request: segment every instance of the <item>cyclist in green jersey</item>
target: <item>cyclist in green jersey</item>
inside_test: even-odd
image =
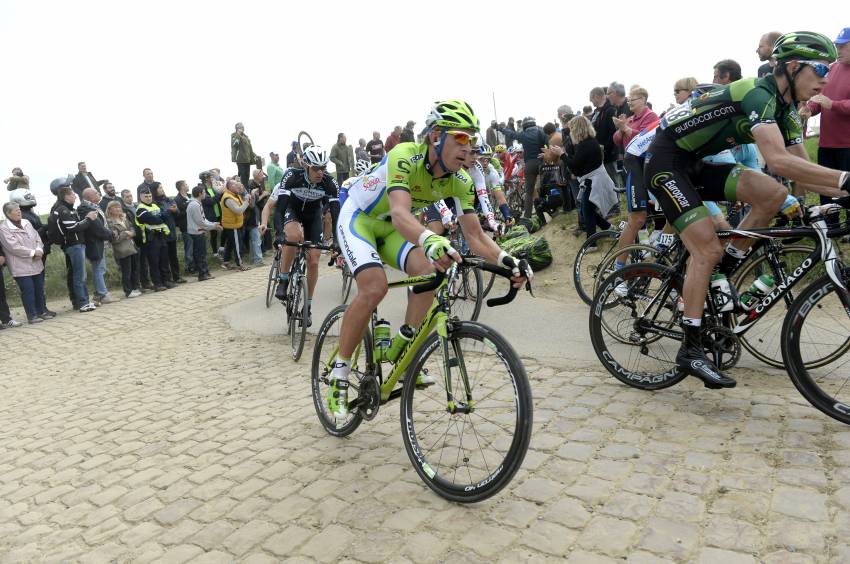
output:
[[[752,210],[740,224],[739,229],[765,227],[785,203],[787,190],[771,177],[738,164],[712,164],[702,162],[702,158],[745,143],[756,143],[768,166],[775,173],[794,180],[802,187],[830,197],[847,196],[850,191],[850,175],[811,163],[802,144],[802,124],[795,107],[823,90],[827,81],[828,65],[837,58],[836,48],[827,37],[813,32],[795,32],[783,35],[774,46],[773,55],[777,62],[773,75],[758,79],[743,79],[709,92],[667,114],[648,150],[645,175],[649,190],[657,197],[668,220],[678,231],[691,256],[683,291],[685,306],[683,325],[685,338],[677,357],[679,369],[702,380],[707,387],[734,387],[736,382],[722,374],[706,357],[701,342],[701,321],[711,273],[720,262],[720,272],[728,274],[745,255],[754,240],[749,238],[722,248],[702,200],[743,201],[752,204]]]
[[[446,198],[454,199],[465,238],[473,252],[486,260],[513,269],[512,284],[519,287],[534,276],[526,261],[516,260],[500,249],[495,242],[484,234],[474,209],[475,189],[469,175],[461,169],[476,143],[480,122],[468,104],[462,101],[451,100],[436,103],[426,121],[428,128],[425,143],[400,143],[387,154],[378,166],[355,180],[349,188],[348,196],[341,211],[337,229],[342,253],[357,284],[358,292],[345,312],[340,329],[339,352],[334,364],[328,400],[330,410],[339,418],[347,417],[347,391],[351,357],[369,322],[372,311],[378,306],[388,290],[384,264],[413,275],[427,274],[435,268],[444,271],[461,258],[448,239],[422,227],[411,211]],[[410,295],[405,322],[410,327],[418,327],[433,299],[433,293]]]

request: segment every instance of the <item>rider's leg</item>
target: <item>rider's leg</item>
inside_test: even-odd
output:
[[[303,230],[301,224],[297,221],[291,221],[284,225],[284,230],[286,241],[291,242],[303,242]],[[291,246],[283,246],[282,259],[280,267],[280,271],[283,273],[288,273],[294,259],[296,252],[296,248]]]
[[[713,222],[707,217],[690,224],[679,236],[691,255],[683,288],[683,297],[685,305],[684,318],[694,320],[701,320],[703,314],[704,304],[711,275],[714,268],[723,256],[723,250],[715,232]]]
[[[628,220],[626,225],[620,235],[617,245],[618,249],[634,243],[640,229],[645,225],[647,215],[646,210],[629,212]],[[620,265],[623,265],[627,259],[627,254],[624,253],[616,258]]]
[[[309,300],[312,300],[317,282],[318,279],[319,263],[321,252],[319,249],[310,249],[307,254],[307,269],[308,291]]]
[[[788,193],[787,189],[771,177],[757,171],[750,169],[742,171],[738,182],[736,194],[738,200],[751,204],[751,211],[739,222],[738,229],[744,229],[766,227],[774,216],[778,213]],[[754,243],[755,239],[749,238],[735,241],[735,246],[740,250],[745,251]]]
[[[372,313],[377,307],[388,291],[387,277],[380,263],[373,263],[355,275],[355,281],[357,285],[357,293],[346,309],[341,326],[340,333],[339,356],[345,359],[350,359],[357,345],[362,338],[370,319]]]

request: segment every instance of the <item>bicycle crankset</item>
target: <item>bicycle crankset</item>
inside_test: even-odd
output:
[[[381,395],[380,384],[377,378],[372,374],[366,374],[359,383],[358,410],[363,419],[370,421],[377,415],[381,401]]]
[[[728,328],[716,325],[707,325],[702,329],[701,334],[703,346],[705,352],[709,359],[713,360],[718,368],[722,370],[727,370],[733,368],[741,358],[742,348],[739,338]]]

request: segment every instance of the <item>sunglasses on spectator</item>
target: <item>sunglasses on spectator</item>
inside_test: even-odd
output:
[[[320,172],[318,171],[325,172],[327,168],[326,164],[325,166],[311,166],[313,165],[309,166],[309,169],[314,172]]]
[[[635,102],[639,100],[643,99],[643,96],[637,96],[639,97],[629,98],[626,99],[627,103]]]
[[[468,132],[455,130],[448,130],[445,134],[452,136],[457,143],[461,145],[474,145],[477,143],[478,139],[477,135]]]
[[[826,78],[829,72],[829,66],[826,64],[812,61],[800,60],[799,63],[809,66],[813,69],[816,75],[821,78]]]

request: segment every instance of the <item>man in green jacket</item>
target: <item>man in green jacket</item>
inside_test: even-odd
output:
[[[250,166],[255,162],[255,155],[249,138],[244,132],[244,126],[241,122],[235,123],[235,132],[231,134],[231,161],[237,164],[238,174],[244,187],[248,185]]]
[[[344,133],[339,133],[337,143],[333,145],[330,154],[330,159],[334,164],[336,168],[336,173],[337,183],[341,185],[343,181],[353,174],[355,162],[353,148],[346,144],[347,140]]]
[[[285,171],[280,167],[279,162],[280,158],[278,153],[273,151],[269,154],[271,162],[266,166],[267,184],[266,188],[269,192],[275,189],[282,179]]]

